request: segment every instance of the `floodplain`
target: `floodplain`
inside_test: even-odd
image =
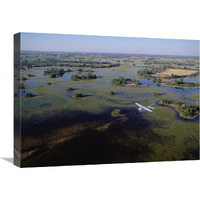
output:
[[[159,84],[155,81],[138,75],[139,70],[166,67],[166,71],[172,69],[174,75],[182,76],[181,72],[185,71],[183,81],[199,83],[199,59],[195,57],[189,57],[117,54],[79,53],[49,52],[32,52],[26,51],[21,53],[20,62],[20,77],[15,77],[18,81],[18,86],[20,97],[22,132],[22,152],[17,151],[19,147],[15,146],[15,154],[22,159],[22,167],[35,166],[60,165],[137,162],[158,161],[189,160],[199,160],[199,115],[186,119],[180,116],[177,110],[169,106],[163,106],[159,104],[162,99],[166,99],[193,106],[199,107],[199,87],[187,87],[177,88]],[[153,104],[155,108],[152,113],[146,112],[139,112],[135,102],[145,106]],[[115,109],[120,110],[120,114],[116,116],[112,114]],[[190,75],[195,73],[195,77]]]

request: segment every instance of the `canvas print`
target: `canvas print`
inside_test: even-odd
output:
[[[19,33],[14,35],[14,100],[15,104],[14,111],[14,159],[15,165],[22,167],[30,167],[72,165],[145,162],[164,161],[199,160],[199,40],[160,39],[125,37],[113,37],[78,35],[28,33]]]

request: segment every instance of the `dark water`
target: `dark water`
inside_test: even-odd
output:
[[[189,82],[198,82],[200,79],[200,77],[198,76],[194,77],[188,78],[190,77],[184,78],[184,81]]]
[[[36,163],[37,166],[55,165],[90,164],[105,163],[137,162],[148,161],[150,155],[154,155],[154,150],[150,147],[149,143],[153,141],[162,144],[167,142],[174,144],[174,137],[170,136],[159,136],[151,130],[154,125],[161,129],[169,123],[160,120],[152,121],[145,120],[141,114],[136,110],[132,108],[121,108],[125,116],[121,118],[113,118],[110,114],[113,108],[99,115],[95,115],[84,112],[75,112],[71,113],[74,118],[68,119],[63,113],[62,117],[58,117],[38,124],[33,124],[32,121],[26,122],[26,128],[22,125],[22,138],[34,136],[42,136],[55,129],[82,122],[94,122],[100,120],[102,125],[111,121],[111,124],[109,128],[103,131],[98,131],[89,127],[80,133],[80,135],[70,140],[56,146],[55,150],[50,150],[46,155],[38,159]],[[45,146],[41,147],[44,152]],[[78,114],[79,118],[76,118]]]

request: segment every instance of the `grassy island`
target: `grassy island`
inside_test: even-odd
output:
[[[188,87],[186,88],[197,87],[198,89],[199,85],[199,82],[187,82],[183,80],[183,78],[179,79],[177,79],[173,81],[164,83],[164,85],[175,87]]]
[[[82,73],[87,72],[85,73],[90,73],[95,72],[93,70],[89,69],[84,69],[80,68],[76,70],[78,73]]]
[[[31,98],[35,96],[31,93],[25,93],[24,97],[29,98]]]
[[[70,87],[67,89],[65,89],[69,92],[72,92],[77,89]]]
[[[25,89],[30,86],[28,85],[24,85],[26,84],[22,83],[18,85],[18,89]]]
[[[116,110],[112,111],[111,115],[114,117],[119,117],[123,115],[122,111],[119,109],[114,109]]]
[[[159,94],[161,93],[155,92],[154,91],[153,96],[158,97],[162,94]]]
[[[62,77],[65,73],[64,69],[60,68],[51,68],[44,71],[44,73],[45,76],[50,76],[51,78],[55,78]]]
[[[95,79],[98,77],[96,75],[89,72],[90,73],[88,73],[84,75],[79,75],[75,74],[77,75],[73,75],[69,78],[72,78],[70,79],[74,81],[85,80]]]
[[[36,76],[32,74],[28,74],[28,77],[34,77]]]
[[[135,79],[126,78],[122,77],[120,77],[112,79],[112,84],[120,86],[130,85],[131,86],[138,86],[142,84],[142,83],[138,81]]]
[[[114,95],[117,94],[113,91],[110,91],[109,93],[110,95]]]
[[[23,76],[22,75],[21,80],[24,81],[29,80],[25,77]]]
[[[166,85],[166,86],[187,88],[188,87],[199,87],[199,83],[193,82],[187,82],[182,79],[185,77],[192,77],[198,75],[199,72],[194,70],[186,69],[178,69],[165,66],[163,67],[153,67],[149,69],[143,69],[138,71],[137,74],[138,76],[151,80],[159,85]]]
[[[199,106],[194,106],[185,104],[178,101],[174,101],[163,99],[158,103],[161,105],[165,106],[169,106],[175,108],[178,113],[179,113],[182,118],[187,119],[191,119],[195,117],[199,114]]]
[[[75,94],[74,94],[73,98],[78,99],[83,97],[85,96],[81,93],[77,93]]]

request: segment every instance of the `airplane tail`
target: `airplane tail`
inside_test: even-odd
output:
[[[153,103],[152,105],[147,108],[154,109],[156,108],[153,107],[154,105]]]

